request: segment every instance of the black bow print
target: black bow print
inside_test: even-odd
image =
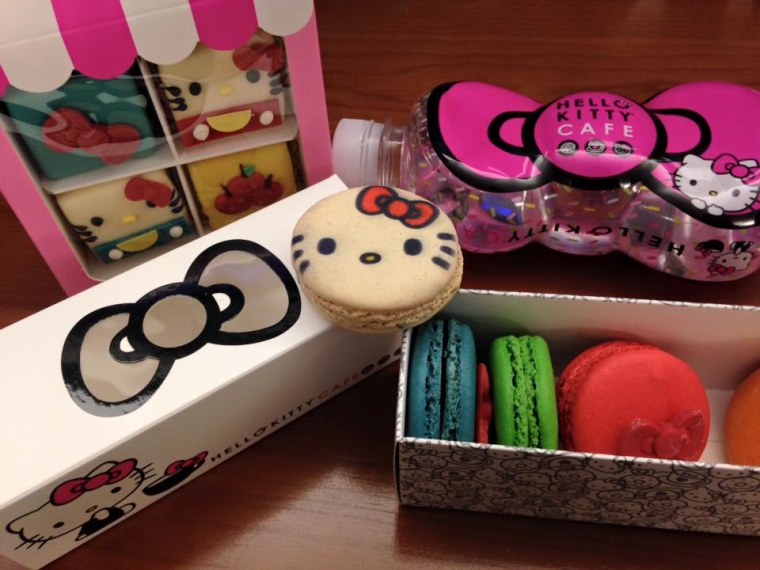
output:
[[[275,338],[293,326],[300,316],[301,301],[296,282],[283,263],[263,246],[246,240],[232,240],[215,244],[200,254],[191,265],[183,281],[162,286],[149,292],[135,302],[104,307],[87,315],[74,326],[67,337],[62,350],[62,371],[64,382],[74,402],[87,412],[99,416],[116,416],[132,412],[148,401],[163,383],[176,359],[191,355],[208,343],[223,345],[253,344]]]

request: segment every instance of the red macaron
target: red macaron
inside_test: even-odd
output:
[[[561,439],[564,449],[587,452],[692,461],[699,459],[706,445],[710,426],[710,412],[707,397],[701,380],[690,366],[675,356],[657,347],[632,341],[610,341],[593,347],[580,354],[563,370],[557,383],[557,394]]]

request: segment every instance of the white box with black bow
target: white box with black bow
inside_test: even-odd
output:
[[[401,335],[361,335],[338,328],[320,317],[302,297],[289,263],[292,227],[314,202],[345,187],[335,176],[255,214],[101,284],[0,331],[0,359],[3,363],[0,442],[0,555],[30,567],[40,567],[269,434],[398,357]]]

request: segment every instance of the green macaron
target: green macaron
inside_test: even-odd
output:
[[[490,370],[493,394],[494,420],[497,443],[501,445],[550,449],[558,449],[558,422],[554,375],[548,346],[543,338],[531,335],[517,336],[509,335],[495,339],[490,347]]]

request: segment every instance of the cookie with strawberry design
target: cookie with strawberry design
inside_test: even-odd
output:
[[[296,183],[290,154],[286,144],[282,143],[213,158],[189,164],[187,168],[199,203],[211,229],[217,229],[296,192]]]

